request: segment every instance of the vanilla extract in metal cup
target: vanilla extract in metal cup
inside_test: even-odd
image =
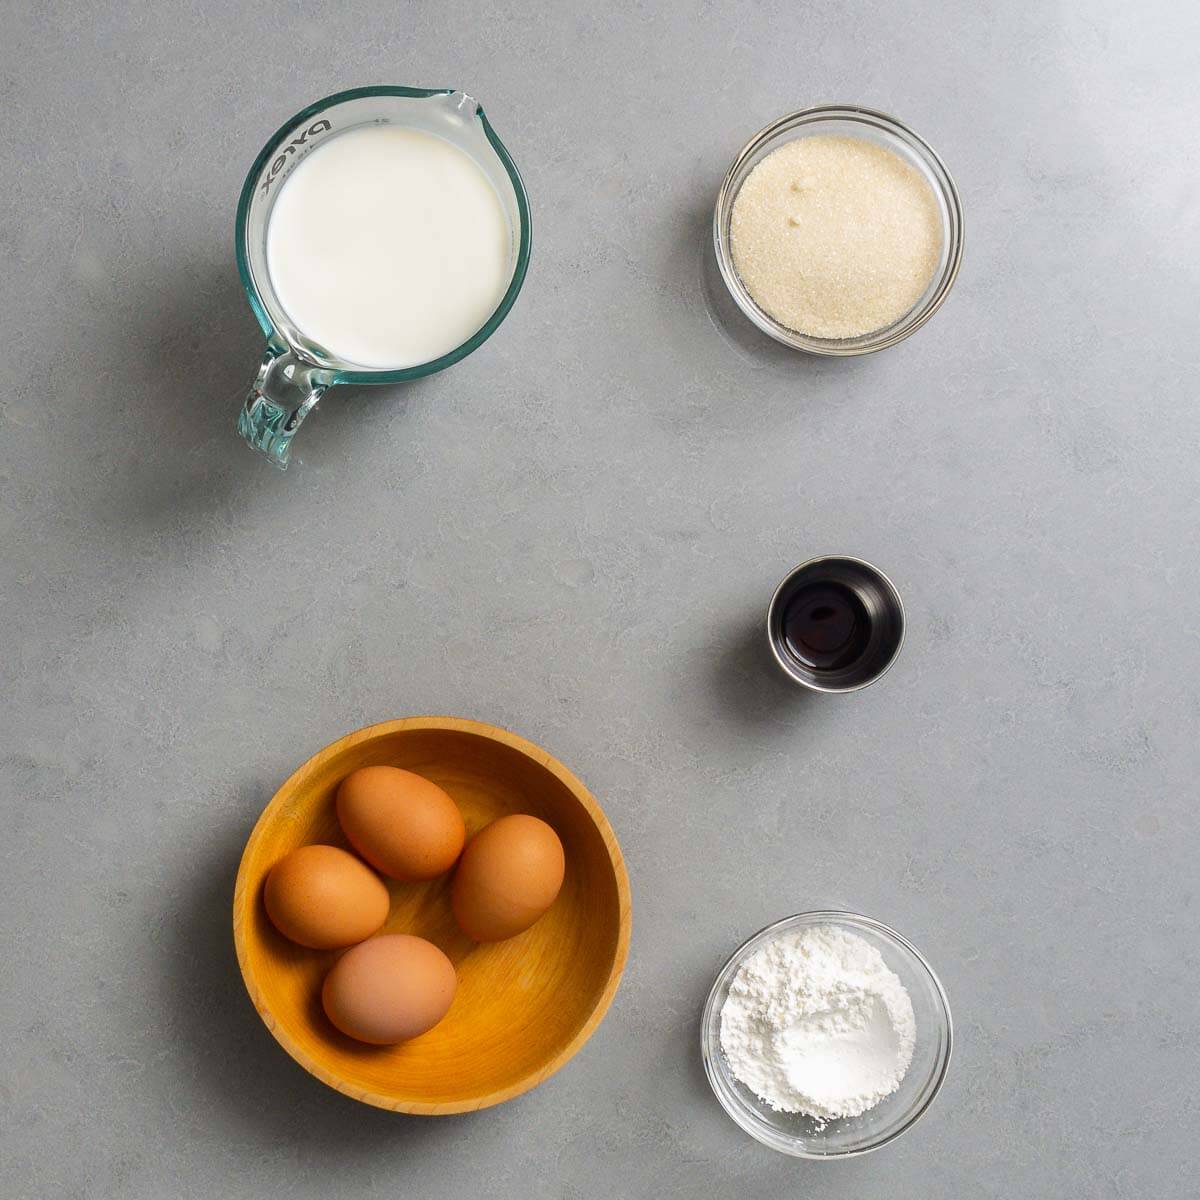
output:
[[[769,607],[767,621],[768,641],[775,660],[793,681],[813,691],[828,693],[852,692],[872,684],[889,669],[901,649],[904,633],[904,608],[897,589],[882,571],[861,559],[843,556],[826,556],[809,559],[792,570],[778,586]]]

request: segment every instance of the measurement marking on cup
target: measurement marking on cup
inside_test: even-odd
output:
[[[295,153],[297,148],[305,145],[309,136],[314,136],[320,133],[330,131],[332,126],[329,121],[324,118],[314,123],[297,138],[293,139],[273,161],[269,172],[260,185],[260,191],[264,194],[268,191],[270,186],[287,161],[287,157]]]

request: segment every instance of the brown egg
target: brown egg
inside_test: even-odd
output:
[[[425,939],[405,934],[388,934],[370,939],[346,951],[327,975],[322,990],[322,1004],[331,1022],[346,1035],[364,1042],[383,1045],[411,1039],[429,1030],[445,1016],[454,998],[457,982],[454,967],[443,952]]]
[[[462,856],[452,884],[452,909],[462,930],[475,941],[488,942],[507,939],[527,929],[551,906],[560,889],[564,875],[564,852],[558,836],[548,824],[530,815],[510,815],[493,821],[471,840]]]
[[[328,845],[303,845],[273,865],[266,879],[263,893],[266,910],[275,927],[290,940],[311,948],[328,949],[347,946],[371,936],[384,924],[390,907],[386,885],[367,866],[347,851]]]
[[[389,766],[375,766],[358,769],[345,778],[338,788],[336,804],[338,817],[346,836],[358,852],[378,870],[392,878],[409,881],[430,879],[450,869],[461,854],[465,838],[465,828],[461,814],[449,795],[441,788],[416,773]]]

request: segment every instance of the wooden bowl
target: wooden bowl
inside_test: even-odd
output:
[[[457,718],[419,717],[381,723],[350,734],[313,756],[285,782],[260,816],[243,853],[234,893],[233,924],[238,961],[252,1002],[277,1041],[305,1070],[350,1097],[382,1108],[409,1113],[444,1114],[481,1109],[515,1097],[548,1078],[577,1052],[601,1021],[616,992],[627,956],[631,922],[629,884],[621,852],[602,810],[580,781],[546,752],[512,733],[481,723]],[[427,1034],[393,1047],[373,1047],[343,1036],[326,1020],[320,1001],[320,983],[341,952],[307,950],[283,938],[266,917],[261,894],[266,872],[288,852],[305,843],[329,843],[350,849],[335,818],[334,795],[338,783],[355,768],[381,763],[418,772],[444,787],[461,809],[470,836],[496,816],[525,811],[549,822],[562,840],[566,861],[565,882],[552,908],[527,932],[503,942],[477,946],[456,928],[449,901],[450,874],[422,884],[387,881],[392,903],[385,931],[417,933],[438,945],[455,963],[459,986],[448,1016]]]

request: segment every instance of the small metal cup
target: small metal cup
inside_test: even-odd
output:
[[[822,556],[807,560],[788,573],[775,591],[768,610],[767,621],[768,642],[775,661],[793,681],[810,690],[823,693],[845,693],[857,691],[876,681],[889,669],[899,653],[904,638],[904,609],[899,593],[891,581],[881,570],[861,559],[844,556]],[[784,635],[783,618],[790,601],[800,589],[818,583],[835,583],[851,589],[866,610],[870,624],[869,639],[861,654],[845,665],[830,669],[819,669],[799,659],[789,646]]]

